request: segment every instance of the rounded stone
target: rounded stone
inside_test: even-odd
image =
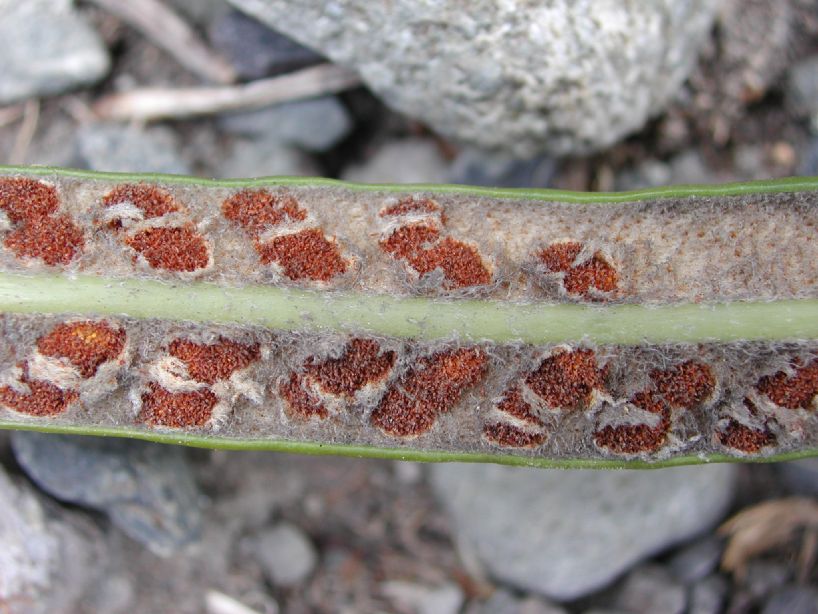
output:
[[[721,519],[732,499],[735,469],[731,464],[636,471],[544,470],[495,466],[449,464],[434,466],[431,476],[436,493],[450,514],[459,538],[469,543],[492,574],[498,579],[521,589],[536,592],[557,600],[572,600],[592,592],[606,585],[637,562],[708,529]]]
[[[413,0],[397,0],[387,3],[362,0],[340,0],[330,4],[317,0],[299,1],[297,11],[288,0],[229,0],[234,6],[343,65],[356,69],[370,88],[395,109],[426,122],[438,132],[485,149],[502,149],[524,158],[543,151],[561,154],[582,152],[603,147],[640,128],[650,116],[658,113],[674,97],[696,61],[698,47],[707,35],[721,0],[655,0],[639,2],[552,0],[474,0],[466,5],[454,0],[418,3]]]

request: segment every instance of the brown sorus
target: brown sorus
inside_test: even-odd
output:
[[[430,199],[417,199],[410,197],[400,199],[398,203],[385,208],[378,214],[382,217],[404,215],[408,213],[433,213],[438,212],[442,209],[437,203]]]
[[[260,357],[259,344],[243,344],[220,337],[216,343],[210,344],[201,344],[183,339],[175,339],[169,345],[169,353],[185,363],[190,377],[196,381],[211,384],[227,379],[236,371],[246,368]]]
[[[544,359],[537,368],[526,377],[526,383],[551,409],[572,409],[589,405],[593,390],[604,387],[605,371],[597,368],[595,352],[589,349],[558,351]]]
[[[326,238],[320,228],[310,228],[294,233],[281,235],[266,242],[256,242],[255,247],[263,264],[275,263],[281,267],[285,276],[294,281],[308,280],[326,282],[348,270],[348,262],[342,257],[338,244]]]
[[[304,366],[305,373],[316,382],[322,391],[333,395],[351,398],[366,385],[378,383],[386,377],[395,363],[396,355],[392,350],[381,353],[379,343],[370,339],[354,338],[346,345],[340,357],[319,361],[314,357],[308,358]]]
[[[681,364],[666,370],[655,369],[651,371],[650,377],[654,384],[657,392],[672,408],[693,408],[704,402],[713,394],[716,384],[716,380],[711,369],[708,365],[695,361],[687,361]]]
[[[757,390],[768,397],[772,402],[779,406],[791,409],[809,409],[818,393],[818,357],[805,365],[799,360],[793,361],[792,366],[795,372],[792,376],[788,376],[785,372],[781,371],[769,376],[762,377],[757,384]]]
[[[48,266],[67,265],[83,250],[85,240],[81,230],[67,215],[53,215],[24,221],[9,233],[4,242],[7,247],[13,250],[18,257],[24,257],[42,259]]]
[[[716,432],[717,440],[724,446],[746,453],[756,453],[765,447],[773,445],[777,442],[775,435],[765,428],[761,429],[752,428],[739,422],[735,419],[731,419],[723,429]]]
[[[31,179],[19,177],[7,177],[0,179],[0,207],[6,214],[11,222],[17,224],[34,221],[38,219],[52,215],[56,212],[59,206],[59,199],[55,188],[42,182]]]
[[[19,381],[30,389],[28,393],[19,392],[8,385],[0,387],[0,403],[17,412],[38,417],[54,416],[63,413],[71,403],[79,399],[76,391],[68,389],[64,390],[49,382],[29,378],[27,362],[17,365],[23,370]]]
[[[169,213],[179,211],[179,207],[171,194],[164,190],[148,184],[123,184],[116,187],[104,196],[102,202],[105,207],[109,207],[126,202],[133,204],[143,212],[145,219],[160,217]],[[113,228],[121,228],[121,222],[116,220],[109,225]]]
[[[53,357],[66,358],[76,367],[83,378],[88,378],[95,375],[99,366],[118,357],[125,346],[126,334],[124,330],[113,327],[106,322],[94,321],[62,323],[53,328],[48,334],[37,340],[37,349],[41,354]]]
[[[545,433],[540,431],[534,432],[529,432],[512,425],[505,423],[494,423],[484,426],[483,433],[488,440],[504,447],[523,448],[531,448],[539,446],[543,444],[546,437]]]
[[[206,267],[209,261],[209,254],[207,245],[203,237],[194,229],[192,224],[179,227],[154,227],[145,229],[125,239],[127,245],[141,254],[152,268],[178,272],[191,272]]]
[[[408,437],[417,436],[431,429],[439,415],[449,411],[459,402],[466,390],[477,383],[483,376],[489,359],[481,348],[462,348],[455,350],[442,351],[420,360],[395,384],[387,392],[372,414],[371,423],[384,432],[393,436]]]
[[[578,264],[573,264],[582,249],[582,244],[570,241],[555,243],[539,251],[537,257],[547,270],[554,273],[560,272],[564,273],[563,282],[563,287],[568,294],[579,296],[589,300],[597,300],[601,298],[591,291],[593,290],[604,293],[613,292],[617,287],[619,278],[616,270],[598,250],[590,258]]]
[[[670,425],[669,413],[663,400],[648,392],[639,392],[630,399],[631,404],[644,410],[660,416],[659,423],[652,427],[646,424],[635,424],[609,425],[599,430],[594,433],[594,441],[598,446],[620,454],[633,454],[649,452],[655,452],[665,443]]]
[[[496,406],[497,410],[514,417],[526,423],[537,426],[543,426],[542,420],[535,414],[531,405],[524,400],[520,391],[517,387],[510,387],[505,391],[503,396]]]
[[[296,373],[291,373],[288,380],[279,384],[279,394],[284,400],[288,414],[305,419],[315,418],[324,419],[328,417],[329,413],[321,400],[307,390],[302,377]]]
[[[239,225],[252,236],[256,237],[267,229],[283,222],[293,222],[306,220],[307,215],[306,211],[300,207],[296,199],[289,195],[277,195],[264,190],[248,190],[240,191],[224,201],[222,205],[222,211],[225,218]]]
[[[185,392],[171,392],[156,383],[151,382],[141,397],[142,406],[139,419],[150,425],[177,428],[202,427],[212,418],[212,412],[218,401],[217,396],[208,389]]]
[[[396,229],[385,239],[380,242],[381,249],[397,259],[405,261],[420,277],[436,270],[441,270],[444,277],[444,288],[455,289],[490,284],[491,276],[477,249],[473,246],[450,237],[440,238],[440,231],[435,227],[420,223],[413,223]]]

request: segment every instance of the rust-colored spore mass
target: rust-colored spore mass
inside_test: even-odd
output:
[[[564,273],[563,286],[568,294],[580,296],[588,300],[601,300],[599,296],[593,294],[592,290],[605,293],[613,292],[618,286],[619,276],[616,270],[598,250],[587,260],[578,264],[574,264],[582,249],[582,244],[570,241],[555,243],[539,251],[537,257],[547,270],[554,273]]]
[[[435,227],[424,224],[410,224],[396,229],[385,239],[380,242],[381,249],[397,259],[403,260],[421,276],[438,269],[443,272],[446,288],[451,289],[490,284],[491,275],[476,248],[468,244],[450,237],[440,238],[440,231]]]
[[[776,441],[775,435],[766,429],[755,429],[741,423],[732,418],[727,424],[725,428],[716,432],[717,440],[724,446],[743,452],[752,454],[759,452],[762,448],[775,445]]]
[[[504,447],[519,448],[532,448],[537,447],[543,444],[547,435],[542,431],[533,432],[529,432],[512,425],[505,423],[493,423],[485,426],[483,430],[484,437],[490,441]]]
[[[341,356],[337,358],[332,358],[319,362],[312,358],[308,359],[304,366],[305,374],[317,383],[321,390],[333,395],[351,398],[366,385],[378,383],[385,378],[395,363],[396,355],[393,351],[380,352],[380,346],[375,340],[357,338],[350,341],[345,347]]]
[[[0,178],[0,208],[4,211],[11,222],[17,224],[29,222],[51,215],[56,212],[59,206],[59,199],[55,188],[42,182],[31,179],[30,178]]]
[[[573,350],[559,351],[544,359],[537,368],[527,376],[526,383],[536,395],[543,399],[548,407],[554,409],[573,409],[589,405],[593,390],[604,387],[605,371],[597,368],[595,353],[589,349]]]
[[[102,201],[104,206],[108,207],[127,202],[132,204],[143,212],[145,219],[155,218],[181,210],[169,192],[148,184],[123,184],[118,186],[104,196]],[[110,225],[115,228],[121,228],[121,222],[115,220]]]
[[[568,241],[554,243],[539,251],[537,256],[540,261],[549,271],[556,272],[568,272],[573,266],[573,264],[582,249],[582,245],[577,242]]]
[[[529,403],[524,400],[519,389],[515,387],[511,387],[505,391],[503,396],[496,406],[499,411],[514,417],[526,423],[537,426],[543,426],[542,420],[538,417]]]
[[[388,390],[372,414],[371,423],[387,434],[400,437],[414,437],[429,431],[440,414],[448,412],[459,402],[466,390],[474,385],[483,377],[488,361],[486,353],[480,348],[462,348],[457,350],[443,351],[422,359]]]
[[[179,227],[154,227],[143,230],[125,239],[127,245],[142,255],[152,268],[176,272],[192,272],[207,266],[209,259],[208,247],[204,238],[190,224]]]
[[[329,414],[328,410],[320,400],[306,389],[304,380],[298,373],[291,373],[289,379],[279,385],[279,394],[285,401],[287,412],[292,416],[304,419],[316,418],[321,419],[326,419]]]
[[[277,263],[282,269],[285,276],[294,281],[308,280],[326,282],[348,270],[348,263],[342,256],[338,244],[326,238],[320,228],[310,228],[295,233],[282,235],[266,243],[256,242],[256,249],[263,264]]]
[[[237,224],[254,237],[258,236],[265,230],[286,221],[293,222],[306,220],[307,213],[298,203],[294,197],[287,195],[276,195],[264,190],[242,190],[223,202],[222,211],[225,218]]]
[[[212,391],[205,389],[187,392],[171,392],[156,383],[151,382],[148,386],[148,390],[141,396],[142,406],[140,414],[140,420],[149,425],[176,428],[202,427],[210,420],[214,408],[218,402],[218,398]]]
[[[19,381],[29,387],[29,393],[23,393],[8,386],[0,386],[0,403],[16,412],[38,417],[46,417],[58,415],[66,411],[70,404],[78,399],[78,393],[73,390],[63,390],[51,383],[43,381],[30,379],[26,362],[18,365],[23,370]]]
[[[386,207],[379,213],[380,217],[398,216],[410,213],[434,213],[438,212],[442,209],[437,203],[430,199],[417,199],[410,197],[402,199],[396,204]]]
[[[649,392],[638,392],[630,400],[631,404],[651,413],[661,416],[660,420],[654,427],[647,424],[635,424],[609,425],[594,433],[594,440],[598,446],[619,454],[633,454],[655,452],[664,445],[670,425],[670,416],[664,401]]]
[[[200,344],[184,339],[175,339],[169,345],[169,354],[185,363],[190,377],[196,381],[209,384],[213,384],[218,381],[228,379],[234,372],[246,368],[260,357],[260,346],[256,344],[243,344],[224,338],[219,338],[218,342],[211,344]]]
[[[757,384],[757,390],[768,397],[772,402],[781,407],[792,409],[810,409],[818,392],[818,357],[804,366],[802,362],[798,360],[792,361],[795,372],[791,377],[782,371],[770,376],[762,377]]]
[[[83,378],[92,377],[103,363],[116,359],[123,351],[127,335],[124,330],[115,328],[104,322],[84,321],[59,324],[46,335],[37,340],[37,349],[41,354],[53,357],[66,358],[76,367]]]
[[[693,408],[704,402],[713,394],[716,384],[716,380],[711,368],[707,365],[696,361],[687,361],[677,366],[666,370],[655,369],[650,372],[650,377],[654,384],[658,393],[672,408]]]
[[[69,264],[74,258],[82,252],[85,242],[82,231],[68,216],[62,215],[37,218],[22,223],[9,233],[4,242],[6,246],[14,251],[16,256],[41,259],[49,266]]]

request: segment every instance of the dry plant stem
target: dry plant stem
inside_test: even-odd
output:
[[[317,179],[205,180],[181,177],[100,174],[52,169],[5,168],[0,176],[0,427],[125,436],[203,446],[546,466],[649,467],[717,460],[769,460],[814,454],[818,445],[818,244],[818,181],[809,179],[612,194],[483,189],[454,186],[362,186]]]
[[[358,75],[350,70],[333,64],[322,64],[284,75],[233,86],[174,89],[170,88],[143,88],[103,97],[92,108],[100,119],[128,121],[152,121],[162,119],[175,119],[214,114],[224,112],[251,109],[343,91],[361,84]]]
[[[228,62],[208,47],[188,24],[162,2],[158,0],[92,0],[96,4],[139,30],[158,46],[166,51],[187,69],[208,81],[221,84],[229,84],[236,80],[235,72]]]

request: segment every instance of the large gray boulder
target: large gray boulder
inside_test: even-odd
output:
[[[603,587],[638,561],[710,528],[723,517],[732,499],[735,466],[727,465],[670,468],[647,471],[538,470],[512,467],[450,464],[434,466],[431,476],[436,493],[450,514],[459,539],[470,545],[495,577],[514,586],[558,600],[573,600]]]
[[[229,0],[233,5],[335,61],[356,68],[370,88],[396,109],[426,122],[441,133],[486,149],[503,149],[525,158],[541,151],[576,153],[607,146],[641,127],[650,116],[659,112],[679,89],[695,62],[698,47],[708,32],[720,0],[647,0],[626,3],[613,0],[518,0],[425,1],[315,0]]]

